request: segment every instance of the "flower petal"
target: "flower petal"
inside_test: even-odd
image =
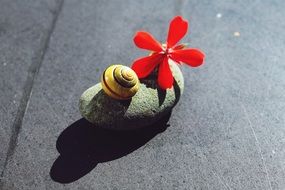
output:
[[[144,78],[148,76],[155,68],[156,66],[162,62],[164,55],[160,54],[152,54],[152,55],[145,57],[140,58],[134,61],[133,66],[132,64],[132,69],[135,71],[138,76],[138,78]]]
[[[183,49],[179,50],[176,50],[171,53],[171,58],[175,61],[180,62],[180,61],[185,63],[193,67],[197,67],[199,66],[203,63],[205,55],[204,54],[204,53],[197,49]]]
[[[188,43],[183,43],[178,45],[177,45],[171,49],[176,50],[177,50],[186,48],[188,45]]]
[[[173,78],[172,72],[169,65],[168,61],[168,57],[165,57],[163,61],[159,66],[158,75],[158,83],[161,88],[165,90],[168,88],[171,88],[173,84],[174,79]]]
[[[167,47],[170,48],[172,47],[183,38],[186,33],[188,28],[188,24],[187,20],[185,20],[180,16],[176,16],[171,22],[169,28],[167,40]]]
[[[133,40],[137,47],[144,49],[158,52],[162,51],[162,47],[160,43],[157,41],[155,39],[150,33],[143,31],[138,31],[135,35]]]

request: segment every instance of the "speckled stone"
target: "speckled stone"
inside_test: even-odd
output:
[[[160,119],[164,115],[170,112],[179,100],[184,88],[184,83],[183,76],[177,64],[171,62],[170,64],[175,80],[173,87],[171,89],[163,90],[158,87],[156,81],[156,74],[154,73],[146,79],[142,80],[140,88],[136,95],[129,100],[116,100],[106,95],[102,88],[100,83],[96,84],[85,91],[80,98],[80,109],[81,115],[89,121],[97,126],[115,129],[133,129],[142,127],[153,123]]]

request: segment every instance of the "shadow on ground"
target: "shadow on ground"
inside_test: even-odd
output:
[[[170,117],[171,112],[156,123],[150,126],[135,130],[127,131],[117,131],[99,128],[95,126],[83,118],[75,122],[66,128],[60,135],[57,140],[56,147],[60,155],[55,161],[50,171],[50,175],[53,180],[60,183],[71,183],[81,178],[95,168],[98,163],[106,162],[120,158],[128,154],[141,147],[158,134],[166,130],[168,126],[167,123]]]

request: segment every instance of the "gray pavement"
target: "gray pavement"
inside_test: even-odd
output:
[[[0,74],[1,79],[0,84],[1,92],[0,97],[0,116],[1,120],[0,137],[0,170],[2,171],[5,164],[6,154],[12,154],[15,144],[15,140],[19,131],[33,84],[35,73],[37,73],[42,61],[43,55],[46,49],[47,41],[51,32],[54,8],[56,10],[56,3],[52,0],[37,1],[37,0],[27,2],[20,0],[16,1],[2,0],[0,2]],[[10,139],[13,139],[10,144],[9,146]]]
[[[285,189],[285,95],[285,31],[284,12],[285,2],[281,0],[265,1],[258,0],[248,1],[221,0],[213,1],[190,0],[168,1],[124,1],[114,0],[106,1],[46,0],[42,1],[30,0],[20,0],[16,1],[0,0],[0,6],[0,104],[1,127],[0,132],[0,148],[1,190],[34,189],[152,189]],[[91,125],[81,118],[78,108],[78,101],[82,91],[98,82],[102,71],[110,64],[119,63],[130,65],[133,59],[147,54],[134,46],[132,40],[135,30],[144,29],[150,32],[161,41],[165,41],[169,19],[180,13],[190,21],[190,31],[183,41],[190,42],[190,47],[200,47],[206,54],[206,62],[202,67],[193,69],[186,66],[182,68],[185,79],[185,91],[170,117],[153,126],[138,131],[120,132],[99,129]]]

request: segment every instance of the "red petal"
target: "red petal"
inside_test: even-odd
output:
[[[174,78],[173,80],[172,70],[171,72],[170,67],[168,61],[168,57],[165,57],[162,63],[160,64],[158,72],[158,83],[161,88],[165,90],[168,88],[171,88],[173,84]]]
[[[180,16],[176,16],[171,22],[169,28],[167,42],[167,47],[170,48],[176,44],[179,41],[183,38],[186,33],[188,28],[188,24],[187,20],[182,20],[184,19]]]
[[[176,50],[183,49],[189,45],[185,43],[183,43],[178,45],[177,45],[171,49]]]
[[[165,55],[159,54],[152,54],[152,55],[145,57],[140,58],[134,61],[133,66],[132,64],[132,69],[135,71],[138,76],[138,78],[144,78],[150,74],[158,64],[160,64],[164,56]]]
[[[157,41],[155,39],[152,35],[147,32],[143,31],[138,31],[135,35],[134,39],[133,39],[136,46],[140,48],[149,50],[158,52],[162,51],[162,47],[160,43]]]
[[[179,62],[180,61],[185,63],[193,67],[197,67],[201,65],[203,63],[204,59],[204,53],[197,49],[183,49],[181,50],[176,50],[171,53],[171,58],[175,61]]]

